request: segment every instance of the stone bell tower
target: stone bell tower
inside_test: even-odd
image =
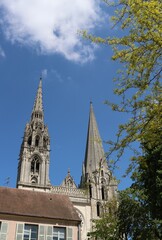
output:
[[[39,87],[38,88],[37,93],[32,112],[30,122],[26,124],[25,130],[20,152],[19,159],[18,169],[17,182],[17,188],[33,189],[41,191],[47,191],[50,189],[49,172],[49,163],[50,157],[49,159],[50,147],[50,140],[47,126],[45,126],[44,121],[44,116],[42,100],[42,79],[40,79]]]
[[[106,158],[102,143],[95,116],[92,103],[90,103],[90,109],[88,129],[85,155],[85,159],[83,165],[82,171],[81,182],[80,187],[88,189],[91,206],[91,220],[96,219],[101,216],[103,204],[116,196],[117,186],[117,181],[113,177],[108,167]]]

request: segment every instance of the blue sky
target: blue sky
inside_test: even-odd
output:
[[[19,0],[0,0],[0,81],[1,85],[0,90],[0,109],[1,113],[0,124],[0,160],[1,164],[0,171],[0,185],[5,185],[7,177],[10,177],[9,186],[15,188],[19,153],[23,135],[25,124],[29,121],[39,81],[39,77],[43,72],[43,101],[45,118],[45,122],[48,126],[51,140],[50,173],[51,184],[59,185],[66,175],[69,167],[76,184],[80,181],[82,163],[84,159],[89,113],[89,103],[92,101],[101,137],[105,141],[109,139],[115,139],[118,124],[126,120],[127,116],[122,116],[116,113],[112,112],[108,106],[104,104],[104,100],[118,101],[113,92],[114,85],[113,80],[120,65],[111,60],[112,52],[111,48],[107,46],[96,46],[81,38],[78,34],[79,30],[86,29],[93,33],[99,33],[104,36],[109,35],[117,35],[118,29],[111,29],[110,17],[112,13],[98,1],[94,0],[71,0],[68,7],[65,0],[54,1],[48,0],[37,0],[33,1]],[[128,162],[127,160],[128,156],[125,156],[120,165],[120,169],[115,173],[117,178],[120,178]],[[128,179],[123,179],[119,187],[123,189],[128,186]],[[109,147],[104,144],[105,152]]]

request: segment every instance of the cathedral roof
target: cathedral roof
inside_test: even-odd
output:
[[[80,222],[80,218],[79,218],[73,205],[68,196],[55,194],[32,191],[17,189],[12,188],[0,187],[0,214],[14,215],[28,217],[32,217],[52,219],[75,221]]]

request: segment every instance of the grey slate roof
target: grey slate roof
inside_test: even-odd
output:
[[[0,187],[0,214],[16,215],[23,216],[28,216],[33,217],[64,220],[68,220],[73,221],[80,222],[80,219],[73,205],[68,196],[55,194],[32,191],[17,189],[12,188]]]

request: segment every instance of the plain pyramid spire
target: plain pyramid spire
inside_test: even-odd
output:
[[[84,164],[85,172],[86,176],[88,174],[92,174],[92,173],[100,168],[101,164],[107,169],[107,164],[104,151],[103,148],[102,142],[98,128],[94,112],[92,102],[90,102],[90,107],[89,120],[87,137],[86,150]]]

